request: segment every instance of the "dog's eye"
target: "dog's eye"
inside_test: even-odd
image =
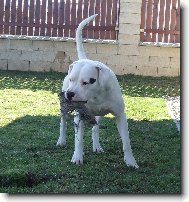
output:
[[[92,84],[96,82],[96,79],[92,78],[90,78],[89,83]]]
[[[84,85],[90,84],[87,82],[83,82],[83,86]]]

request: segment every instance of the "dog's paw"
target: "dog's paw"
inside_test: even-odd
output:
[[[93,152],[96,153],[100,153],[104,152],[104,151],[100,145],[96,146],[97,145],[94,146],[93,144]]]
[[[59,138],[56,144],[56,146],[65,146],[66,144],[66,140],[65,140],[61,138]]]
[[[124,158],[124,162],[125,161],[127,166],[130,167],[134,167],[132,168],[138,169],[139,167],[134,157],[132,156],[125,156]]]
[[[71,160],[72,163],[78,165],[82,165],[83,163],[83,155],[82,154],[78,152],[74,152],[73,156]]]

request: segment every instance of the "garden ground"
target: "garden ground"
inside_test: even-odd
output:
[[[58,96],[65,74],[52,72],[48,73],[25,72],[9,71],[0,71],[0,150],[1,154],[0,165],[0,192],[11,193],[124,193],[128,194],[145,193],[161,193],[177,194],[181,193],[181,162],[180,139],[177,129],[168,112],[163,96],[178,96],[180,93],[180,84],[179,77],[168,78],[164,77],[157,78],[131,75],[122,76],[118,76],[126,106],[126,112],[129,125],[130,137],[134,155],[140,168],[137,170],[126,167],[123,159],[122,144],[112,115],[108,115],[104,118],[100,127],[100,138],[101,144],[105,152],[98,154],[93,154],[92,150],[91,133],[91,128],[87,126],[84,135],[85,146],[84,165],[80,166],[73,165],[70,161],[73,153],[74,145],[74,133],[73,126],[68,127],[68,139],[66,147],[56,147],[56,142],[59,135],[59,103]]]

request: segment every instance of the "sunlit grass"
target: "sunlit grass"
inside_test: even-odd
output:
[[[0,115],[1,113],[0,122],[0,126],[4,126],[10,123],[18,118],[23,117],[27,115],[35,116],[42,115],[40,116],[54,115],[58,115],[59,113],[59,102],[57,94],[53,93],[49,91],[41,90],[35,92],[27,89],[18,89],[20,90],[14,89],[6,89],[0,91],[1,102],[0,103]]]
[[[137,171],[126,167],[123,161],[122,145],[119,137],[114,118],[110,115],[103,119],[100,129],[100,136],[101,144],[105,152],[97,155],[92,153],[91,132],[90,126],[85,129],[85,145],[84,166],[76,166],[71,164],[70,160],[72,156],[74,147],[74,131],[71,123],[68,124],[68,140],[65,148],[56,147],[56,142],[59,135],[59,105],[58,94],[61,87],[64,74],[56,73],[40,73],[5,71],[0,71],[0,150],[1,154],[0,165],[0,192],[17,193],[180,193],[180,139],[175,125],[169,116],[163,96],[168,95],[174,96],[179,95],[180,91],[179,78],[158,78],[135,76],[131,75],[118,77],[126,106],[126,112],[129,124],[130,137],[134,155],[140,167]]]
[[[135,120],[139,120],[144,121],[142,120],[154,121],[170,119],[170,115],[167,113],[167,109],[166,106],[165,99],[161,98],[145,97],[138,97],[124,96],[125,103],[126,107],[126,113],[129,118]]]

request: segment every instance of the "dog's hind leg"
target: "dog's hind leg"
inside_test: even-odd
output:
[[[56,145],[58,146],[62,146],[66,144],[66,117],[61,115],[60,130],[60,135]]]
[[[125,161],[127,166],[131,166],[137,168],[138,168],[138,166],[134,157],[132,151],[130,143],[128,128],[127,118],[126,117],[125,113],[123,113],[118,116],[116,116],[116,121],[118,130],[122,140],[123,145],[124,157],[124,161]]]
[[[97,116],[95,117],[97,124],[93,126],[92,131],[93,148],[93,152],[97,152],[98,153],[103,152],[103,150],[101,146],[100,147],[99,136],[99,123],[101,119],[101,117],[99,116]]]
[[[84,121],[80,119],[80,116],[78,112],[77,111],[74,115],[74,120],[75,136],[75,149],[71,162],[77,164],[83,164],[83,143],[84,127]]]

